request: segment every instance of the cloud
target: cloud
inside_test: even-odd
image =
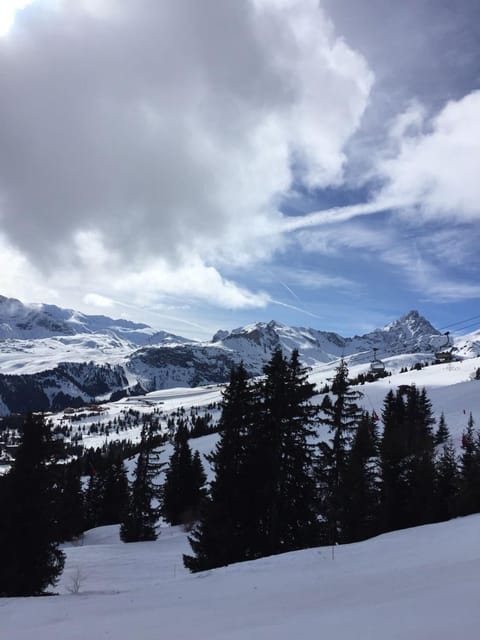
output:
[[[123,283],[112,286],[129,293],[133,284],[148,294],[187,295],[194,289],[200,297],[222,306],[264,305],[265,295],[248,291],[221,276],[222,264],[245,266],[270,258],[284,242],[277,205],[280,196],[292,188],[294,163],[309,187],[337,184],[342,181],[345,144],[359,126],[374,78],[364,59],[341,40],[315,0],[254,0],[230,3],[219,0],[139,0],[133,4],[96,0],[66,0],[51,4],[36,3],[18,17],[14,36],[0,41],[0,224],[5,237],[56,290],[69,279],[86,294],[96,289],[84,289],[95,271],[99,282],[116,272],[124,274]]]
[[[448,102],[434,118],[428,120],[420,107],[412,107],[405,113],[401,114],[392,127],[391,148],[388,154],[379,160],[375,168],[377,174],[386,182],[381,192],[381,198],[390,198],[394,201],[409,201],[416,207],[415,215],[421,214],[426,219],[446,218],[455,221],[475,222],[480,218],[480,182],[479,178],[480,138],[480,91],[474,91],[460,100]]]
[[[384,261],[400,268],[417,291],[421,292],[428,300],[442,303],[455,302],[478,298],[480,294],[480,286],[450,276],[443,270],[425,258],[416,250],[412,250],[407,247],[391,247],[383,256]]]
[[[84,296],[84,300],[85,304],[90,305],[95,307],[106,308],[111,308],[115,306],[115,301],[110,298],[94,293],[89,293]]]

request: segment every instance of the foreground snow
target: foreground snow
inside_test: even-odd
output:
[[[83,545],[67,548],[67,567],[58,588],[59,597],[46,598],[5,599],[0,601],[1,613],[0,638],[20,640],[97,640],[108,637],[120,640],[197,639],[247,640],[327,638],[334,640],[450,639],[454,637],[476,640],[479,636],[478,594],[480,590],[480,515],[444,523],[391,533],[363,543],[336,547],[334,557],[330,548],[312,549],[240,564],[205,573],[190,575],[182,567],[181,554],[188,550],[186,535],[177,528],[165,529],[157,542],[124,545],[118,542],[117,527],[105,527],[87,533]],[[79,595],[71,595],[72,577],[79,573],[82,577]]]

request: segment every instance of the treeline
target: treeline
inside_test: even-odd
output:
[[[312,403],[316,390],[308,381],[307,370],[300,365],[296,351],[289,360],[278,350],[264,370],[264,378],[258,382],[250,381],[242,365],[233,371],[223,398],[219,443],[210,458],[215,474],[209,495],[203,504],[200,519],[189,539],[193,554],[184,556],[184,565],[192,571],[199,571],[236,562],[312,546],[354,542],[391,530],[435,522],[480,511],[480,440],[471,415],[462,440],[461,455],[457,457],[444,417],[436,425],[426,392],[409,385],[389,392],[385,399],[382,414],[383,429],[380,436],[379,418],[359,408],[361,393],[352,388],[345,362],[341,362],[321,406]]]

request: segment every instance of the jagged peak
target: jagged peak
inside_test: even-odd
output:
[[[420,332],[423,333],[429,333],[433,335],[436,335],[440,333],[429,321],[416,310],[412,310],[398,319],[388,324],[384,327],[384,331],[391,332],[391,331],[406,330],[413,334]]]

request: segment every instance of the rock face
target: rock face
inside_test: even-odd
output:
[[[9,413],[22,413],[30,411],[40,411],[59,410],[69,406],[79,406],[97,399],[108,397],[115,391],[122,390],[129,385],[122,366],[98,365],[91,363],[62,363],[53,369],[39,373],[27,375],[12,375],[0,374],[0,396]]]
[[[171,334],[156,331],[147,325],[112,319],[105,316],[89,316],[50,305],[24,305],[17,300],[0,297],[0,413],[61,409],[67,406],[159,389],[222,383],[227,381],[231,367],[242,361],[250,375],[259,375],[275,349],[279,347],[287,354],[297,349],[303,362],[309,367],[328,362],[342,356],[350,357],[356,362],[370,362],[375,348],[379,358],[405,353],[431,352],[431,338],[440,333],[415,310],[383,328],[364,335],[345,338],[335,333],[300,327],[290,327],[274,321],[256,323],[229,331],[217,331],[211,342],[199,343]],[[472,341],[464,349],[473,350]]]

